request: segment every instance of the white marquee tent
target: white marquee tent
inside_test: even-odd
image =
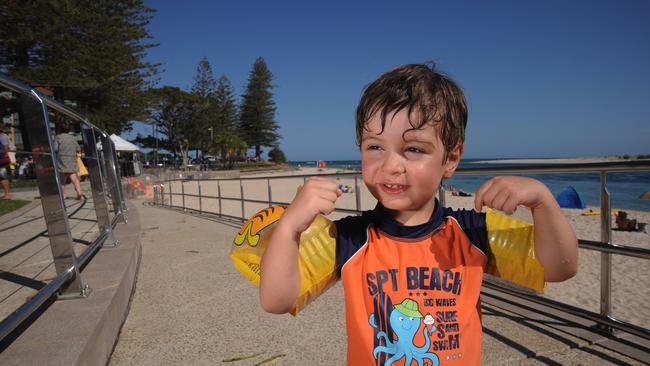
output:
[[[142,171],[142,167],[138,157],[139,153],[139,148],[135,145],[114,134],[113,133],[110,137],[115,146],[115,148],[120,166],[120,171],[122,176],[139,176]]]
[[[132,152],[139,151],[139,148],[135,145],[114,134],[110,135],[110,137],[115,145],[115,150],[118,151],[123,151]]]

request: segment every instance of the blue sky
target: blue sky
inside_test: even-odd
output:
[[[163,63],[159,84],[176,86],[190,90],[199,60],[205,56],[210,62],[216,76],[227,75],[239,95],[243,92],[252,64],[261,55],[274,75],[274,97],[282,139],[280,145],[290,160],[339,159],[358,159],[354,128],[355,109],[363,88],[382,73],[400,65],[431,60],[463,87],[469,104],[469,116],[465,158],[549,157],[650,154],[650,1],[493,1],[489,2],[387,1],[241,1],[146,1],[146,5],[158,9],[148,29],[159,46],[148,51],[147,60]]]

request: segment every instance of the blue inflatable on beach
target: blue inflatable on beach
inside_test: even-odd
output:
[[[561,208],[577,208],[582,209],[586,208],[586,204],[581,196],[572,186],[569,186],[563,190],[556,198],[557,201]]]

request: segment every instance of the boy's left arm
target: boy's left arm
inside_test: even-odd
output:
[[[502,176],[491,179],[483,184],[476,193],[475,202],[475,209],[480,212],[482,207],[486,206],[510,214],[514,213],[519,205],[523,205],[531,209],[534,222],[535,253],[544,268],[545,280],[549,282],[559,282],[571,278],[576,274],[578,266],[578,246],[576,237],[572,228],[549,189],[542,183],[532,178],[509,176]]]

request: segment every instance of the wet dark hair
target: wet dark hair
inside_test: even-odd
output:
[[[376,113],[381,112],[381,134],[384,130],[387,115],[393,112],[397,113],[406,108],[408,112],[410,123],[414,130],[423,128],[427,123],[433,123],[440,136],[445,149],[445,154],[457,147],[464,142],[467,119],[467,107],[465,98],[461,89],[453,80],[437,71],[433,62],[422,64],[412,64],[401,66],[382,75],[365,89],[356,111],[356,123],[357,145],[361,144],[363,131],[367,129],[367,123]],[[411,117],[417,112],[417,121]]]

